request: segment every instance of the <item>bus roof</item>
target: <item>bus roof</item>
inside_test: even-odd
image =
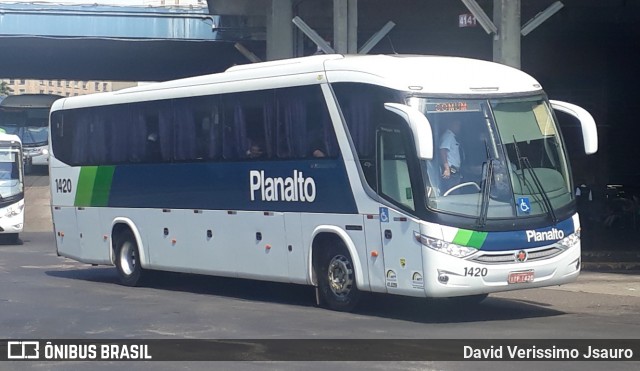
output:
[[[0,107],[7,108],[50,108],[54,101],[55,101],[63,97],[57,95],[43,94],[23,94],[19,95],[10,95],[1,101],[0,102]]]
[[[448,94],[467,95],[527,93],[541,91],[541,86],[535,79],[520,70],[493,62],[457,57],[404,55],[318,55],[306,57],[234,66],[222,73],[207,75],[151,84],[110,92],[63,99],[55,104],[51,109],[71,108],[183,97],[232,92],[314,84],[325,82],[356,82],[374,84],[404,91],[412,91],[422,94]]]
[[[540,84],[529,75],[515,68],[493,62],[459,57],[400,55],[383,55],[363,56],[352,56],[339,60],[330,60],[325,63],[325,69],[330,82],[347,81],[356,81],[387,86],[391,88],[403,91],[412,91],[425,94],[442,94],[465,95],[488,94],[511,94],[532,92],[541,90]]]

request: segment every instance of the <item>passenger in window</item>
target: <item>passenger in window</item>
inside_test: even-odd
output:
[[[248,158],[255,159],[260,159],[265,157],[265,153],[264,150],[265,146],[263,141],[255,140],[250,140],[250,146],[246,154]]]
[[[154,131],[150,133],[147,137],[146,153],[147,161],[153,162],[162,160],[161,147],[160,149],[159,137],[158,133]]]
[[[315,158],[322,158],[326,157],[326,153],[324,141],[319,137],[317,137],[311,141],[311,147],[310,145],[311,152],[311,156]]]

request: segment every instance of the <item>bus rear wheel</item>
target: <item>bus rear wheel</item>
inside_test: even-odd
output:
[[[338,311],[352,311],[358,303],[361,294],[356,285],[355,271],[352,259],[346,249],[342,247],[330,247],[321,256],[318,268],[319,273],[318,278],[318,287],[321,299],[323,304],[330,309]]]
[[[115,261],[121,284],[128,286],[137,286],[141,284],[144,274],[144,270],[141,265],[140,261],[139,248],[133,234],[129,231],[124,231],[117,236],[116,241],[116,257]]]

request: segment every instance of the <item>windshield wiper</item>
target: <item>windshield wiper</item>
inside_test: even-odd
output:
[[[538,191],[549,216],[551,217],[553,224],[556,224],[558,220],[554,210],[551,202],[548,196],[545,192],[542,184],[539,178],[533,169],[529,161],[528,157],[521,156],[517,142],[514,135],[514,147],[518,158],[519,166],[521,170],[521,174],[523,182],[529,190],[532,196],[536,198],[536,201],[540,202],[534,194],[533,190],[525,176],[524,171],[525,167],[528,171],[534,184]]]
[[[488,212],[490,193],[493,179],[494,161],[492,157],[486,140],[485,141],[485,145],[488,161],[484,163],[487,164],[486,171],[486,176],[484,182],[482,182],[481,197],[481,207],[480,212],[477,223],[477,228],[483,228],[486,224]]]

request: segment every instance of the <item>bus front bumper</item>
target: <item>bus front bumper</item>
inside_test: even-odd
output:
[[[516,256],[522,250],[505,251],[504,254],[514,254],[513,262],[496,264],[479,263],[468,259],[461,259],[423,247],[423,261],[425,272],[429,272],[432,276],[425,279],[425,294],[429,297],[448,297],[473,295],[497,292],[559,285],[575,281],[580,273],[581,265],[581,252],[580,241],[558,255],[543,260],[518,262]]]
[[[0,208],[0,233],[18,233],[22,232],[24,225],[24,200],[22,200],[17,203],[4,208]]]
[[[40,166],[44,166],[48,165],[49,161],[49,155],[47,154],[39,154],[37,155],[30,155],[29,154],[28,159],[32,166],[33,165]]]

